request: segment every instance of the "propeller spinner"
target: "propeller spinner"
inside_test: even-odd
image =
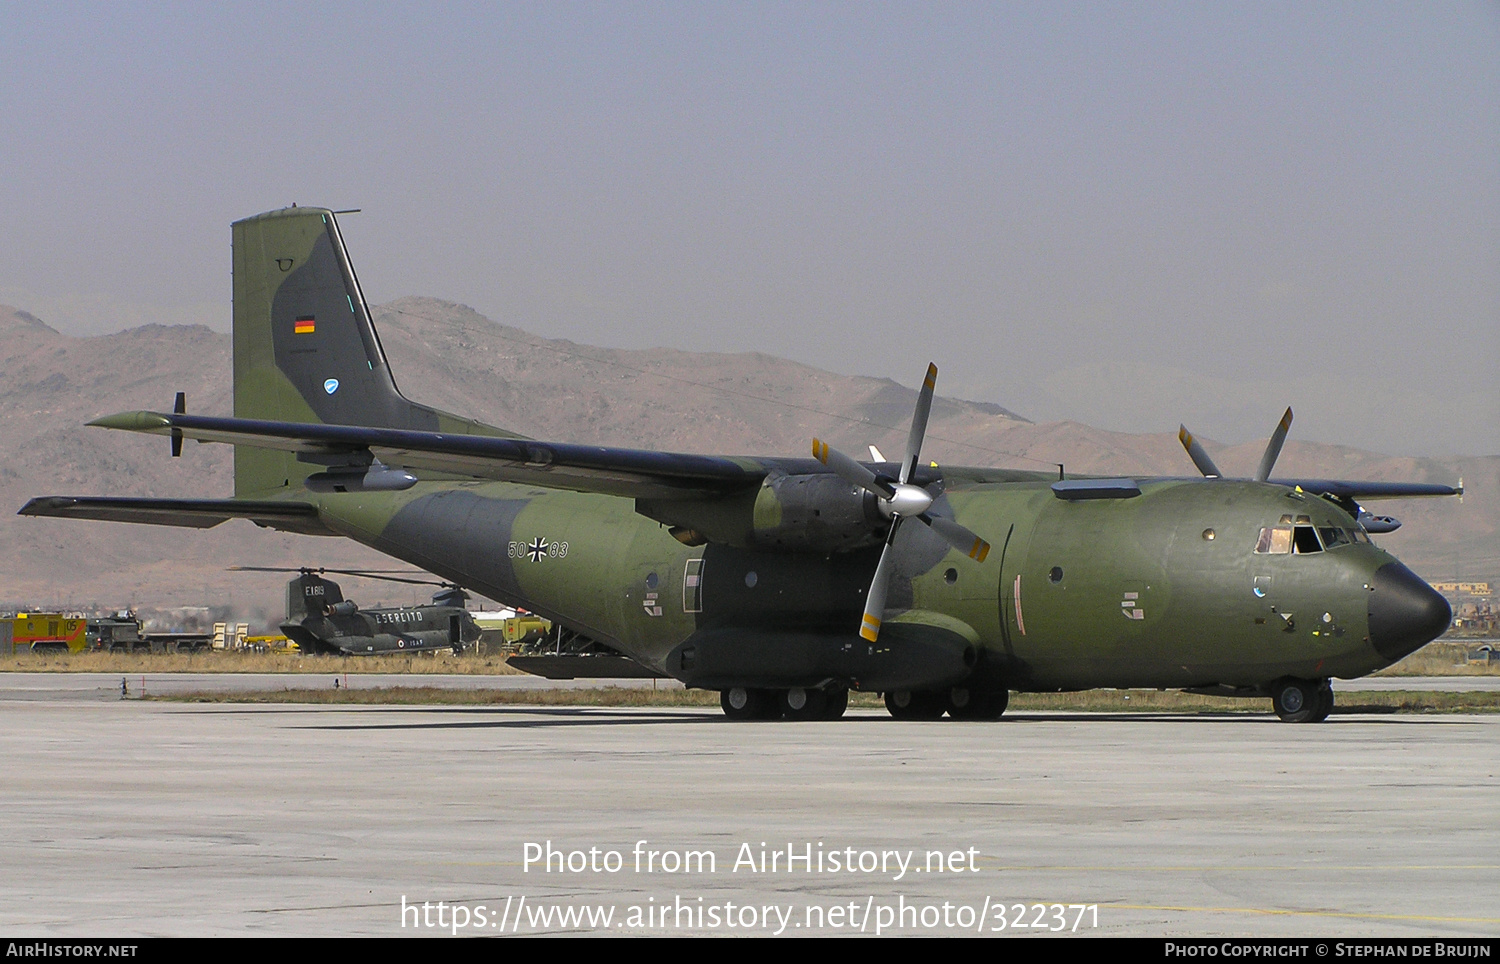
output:
[[[867,467],[815,438],[812,444],[813,455],[846,481],[874,494],[880,512],[892,520],[867,597],[860,634],[871,643],[878,638],[893,562],[893,543],[905,518],[916,518],[957,550],[980,562],[984,561],[991,547],[986,541],[955,521],[928,514],[935,497],[926,489],[910,482],[918,462],[932,403],[937,373],[936,364],[929,364],[922,388],[919,394],[905,451],[896,481],[877,475]]]

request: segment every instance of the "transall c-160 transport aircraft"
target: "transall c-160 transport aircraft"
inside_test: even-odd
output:
[[[1181,436],[1202,478],[1057,478],[1051,473],[923,464],[920,453],[937,374],[929,365],[901,463],[859,462],[814,439],[811,458],[701,456],[539,441],[411,402],[398,391],[330,209],[294,207],[239,220],[232,228],[234,417],[174,413],[130,412],[98,419],[91,425],[168,436],[176,456],[184,438],[235,445],[235,492],[228,500],[49,496],[30,500],[21,514],[206,527],[237,517],[290,532],[349,537],[496,600],[535,612],[693,687],[717,689],[730,718],[833,718],[843,713],[850,690],[882,692],[892,716],[993,719],[1005,711],[1009,692],[1141,686],[1271,698],[1281,719],[1321,721],[1333,707],[1330,677],[1357,678],[1398,660],[1442,633],[1451,619],[1446,601],[1369,537],[1399,524],[1361,509],[1360,499],[1461,494],[1454,486],[1269,477],[1291,419],[1283,418],[1253,479],[1225,479],[1185,428]]]

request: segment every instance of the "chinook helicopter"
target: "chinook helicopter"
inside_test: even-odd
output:
[[[334,654],[350,656],[381,655],[449,650],[456,655],[480,637],[481,629],[464,606],[469,596],[456,584],[409,578],[368,570],[292,569],[274,567],[234,566],[230,571],[291,572],[298,573],[286,585],[286,619],[278,628],[305,653]],[[354,601],[345,599],[338,583],[322,577],[327,572],[410,584],[440,586],[431,604],[396,608],[361,609]]]
[[[410,402],[395,385],[332,210],[294,207],[247,218],[233,225],[234,416],[188,415],[180,397],[172,413],[129,412],[97,419],[90,425],[169,437],[174,457],[186,438],[235,446],[235,497],[222,500],[53,496],[31,499],[21,514],[204,527],[241,517],[282,531],[348,537],[509,605],[525,608],[692,686],[717,690],[730,719],[840,717],[851,690],[880,692],[896,718],[994,719],[1004,713],[1010,692],[1140,687],[1268,697],[1285,722],[1321,721],[1334,708],[1330,679],[1359,677],[1399,660],[1442,633],[1451,619],[1447,601],[1370,538],[1361,499],[1460,495],[1461,486],[1270,477],[1291,417],[1283,418],[1253,478],[1226,478],[1183,428],[1199,478],[1104,478],[931,464],[920,457],[937,372],[927,368],[901,462],[860,462],[814,439],[811,458],[705,456],[539,441]]]

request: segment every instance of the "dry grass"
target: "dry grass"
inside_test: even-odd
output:
[[[1383,676],[1500,676],[1500,662],[1467,663],[1467,654],[1481,645],[1480,641],[1439,640],[1431,643],[1397,663],[1372,675]]]
[[[590,689],[465,690],[417,686],[363,689],[290,689],[244,692],[199,692],[147,698],[172,702],[228,703],[288,703],[358,705],[459,705],[468,706],[507,705],[618,707],[718,707],[718,691],[627,687],[605,687]],[[1238,699],[1149,690],[1095,690],[1076,693],[1013,694],[1010,710],[1052,712],[1163,712],[1190,715],[1271,714],[1270,699]],[[1342,695],[1334,713],[1477,713],[1500,712],[1500,692],[1386,691]],[[850,707],[884,708],[880,694],[854,692],[850,699]]]
[[[187,672],[206,673],[327,673],[525,675],[506,664],[502,656],[453,655],[445,653],[343,658],[339,657],[216,651],[191,654],[137,654],[85,653],[57,655],[25,654],[0,658],[0,672],[96,672],[130,674]],[[1500,663],[1467,663],[1467,653],[1481,644],[1474,641],[1439,640],[1431,644],[1374,676],[1500,676]]]

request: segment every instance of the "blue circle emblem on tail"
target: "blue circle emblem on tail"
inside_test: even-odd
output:
[[[340,384],[338,379],[334,378],[329,378],[322,384],[326,394],[331,395],[336,392]]]

